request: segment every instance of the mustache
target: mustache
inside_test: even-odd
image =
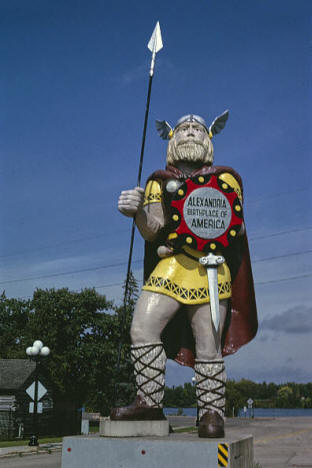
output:
[[[176,146],[189,145],[198,145],[203,147],[207,147],[206,146],[202,141],[198,141],[194,139],[185,139],[180,141],[179,141]]]

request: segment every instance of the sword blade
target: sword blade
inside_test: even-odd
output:
[[[213,267],[207,267],[208,284],[210,300],[210,304],[212,320],[216,331],[220,330],[219,329],[220,321],[219,304],[218,283],[218,275],[217,268]]]

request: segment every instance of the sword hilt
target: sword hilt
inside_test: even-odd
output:
[[[217,267],[225,262],[225,258],[223,256],[219,255],[215,255],[210,252],[208,255],[200,258],[199,259],[200,264],[206,267],[207,268],[214,267],[212,268]]]

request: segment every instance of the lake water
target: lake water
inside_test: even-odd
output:
[[[267,408],[255,408],[251,410],[247,409],[247,413],[244,413],[243,409],[240,410],[239,417],[251,417],[252,415],[255,417],[299,417],[306,416],[312,417],[312,409],[297,409],[275,408],[271,409]],[[185,416],[192,416],[196,417],[197,408],[182,408],[183,414]],[[175,414],[176,415],[178,411],[178,408],[164,408],[165,415]]]

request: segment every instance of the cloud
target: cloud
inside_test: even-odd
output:
[[[271,318],[263,320],[260,327],[264,330],[269,330],[275,332],[282,332],[292,334],[297,334],[310,333],[312,330],[312,307],[308,307],[301,305],[300,306],[291,308],[282,313],[275,316]]]
[[[146,77],[147,79],[150,65],[150,59],[147,59],[142,63],[128,70],[122,74],[121,79],[122,84],[128,84],[139,80]],[[169,59],[165,59],[160,57],[161,58],[157,58],[157,68],[162,68],[162,72],[168,73],[172,73],[174,76],[178,74],[178,69]]]
[[[249,344],[241,349],[238,353],[226,358],[226,368],[229,379],[239,380],[245,378],[259,382],[263,381],[280,383],[293,381],[300,382],[307,382],[311,381],[312,369],[311,361],[307,357],[310,351],[310,343],[309,339],[303,339],[303,335],[279,333],[274,336],[264,344],[258,337]]]
[[[284,364],[279,367],[275,366],[272,368],[249,368],[247,372],[232,372],[231,368],[228,370],[229,378],[234,378],[234,380],[239,380],[242,378],[246,378],[258,382],[262,382],[262,381],[279,383],[292,382],[310,382],[311,378],[311,374],[310,369],[300,368],[294,364],[293,366]]]
[[[148,76],[148,72],[149,70],[146,60],[145,62],[133,68],[128,70],[122,75],[121,79],[124,84],[128,84],[141,79],[144,77]]]

